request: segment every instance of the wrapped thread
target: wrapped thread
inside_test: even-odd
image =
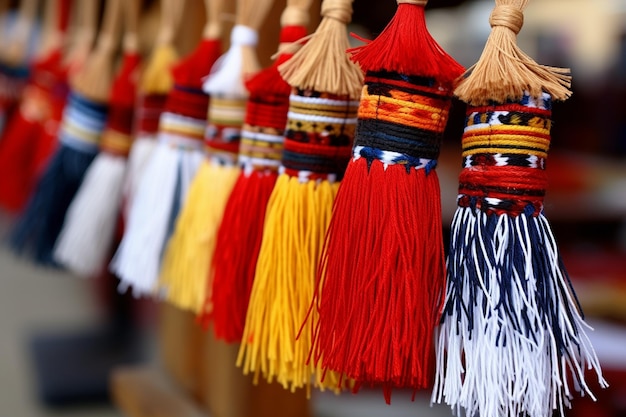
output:
[[[438,370],[433,399],[486,416],[516,416],[523,412],[534,417],[550,416],[554,410],[569,404],[572,394],[568,375],[573,376],[575,388],[593,396],[584,378],[586,369],[594,369],[599,375],[600,384],[604,386],[597,357],[585,332],[586,328],[578,302],[560,257],[556,241],[542,209],[547,182],[545,166],[550,140],[551,96],[545,93],[536,99],[526,94],[520,101],[468,107],[463,140],[463,168],[459,180],[458,208],[453,220],[448,270],[448,285],[438,341]]]
[[[366,76],[358,114],[359,118],[353,156],[339,191],[320,267],[323,283],[319,325],[314,352],[314,361],[321,361],[324,368],[343,372],[360,383],[383,384],[388,402],[391,387],[426,388],[430,383],[433,354],[431,344],[441,302],[444,270],[438,179],[434,168],[451,101],[448,93],[431,78],[411,77],[385,72],[368,72]],[[381,347],[372,350],[371,340],[377,340]],[[339,303],[327,294],[335,294],[343,301]],[[347,224],[345,217],[349,211],[354,214]],[[350,236],[349,240],[332,236]],[[360,172],[366,172],[366,177],[361,179]]]
[[[221,218],[221,210],[214,211],[209,209],[226,201],[237,177],[234,167],[236,163],[240,132],[244,117],[245,100],[231,100],[212,97],[208,114],[209,122],[204,135],[205,157],[191,183],[188,197],[176,223],[173,235],[167,245],[160,277],[160,285],[166,293],[168,301],[180,308],[200,313],[207,297],[206,282],[209,273],[210,259],[214,249],[215,241],[214,237]],[[209,163],[206,158],[211,158],[215,163]],[[215,181],[216,176],[221,177],[219,181]]]
[[[188,191],[188,185],[195,175],[203,156],[202,147],[202,139],[204,131],[204,121],[164,111],[160,117],[158,143],[148,161],[137,188],[137,193],[130,208],[123,238],[111,263],[111,269],[120,279],[120,290],[125,291],[131,287],[135,296],[153,295],[155,291],[161,263],[161,259],[168,237],[172,232],[175,219]]]
[[[206,128],[206,113],[210,99],[201,89],[202,77],[206,74],[219,56],[221,48],[219,33],[210,33],[211,37],[202,39],[191,54],[182,60],[169,71],[161,71],[161,79],[148,90],[164,94],[165,90],[156,87],[160,85],[168,89],[164,112],[160,114],[156,148],[151,153],[144,169],[139,170],[141,180],[137,184],[136,197],[129,195],[127,231],[122,240],[122,246],[125,240],[128,245],[124,251],[119,249],[111,265],[113,270],[126,270],[120,286],[123,290],[132,285],[135,295],[160,293],[161,297],[167,295],[159,285],[159,276],[167,261],[167,247],[182,206],[190,192],[190,184],[197,173],[203,157],[203,140]],[[174,28],[166,24],[162,34],[167,40],[162,48],[170,47]],[[135,267],[134,256],[149,267],[147,275]],[[151,219],[144,218],[155,206],[159,207],[155,216]],[[174,21],[179,10],[169,10],[170,14],[167,18]],[[173,64],[172,59],[160,60],[161,65],[168,63],[168,67]],[[174,7],[177,3],[165,2],[164,6]],[[148,248],[142,248],[145,242],[149,242]],[[150,144],[150,139],[141,143]],[[162,73],[167,73],[166,80]],[[131,218],[133,224],[131,232]]]
[[[237,160],[242,126],[244,122],[247,93],[244,83],[245,78],[259,70],[255,50],[258,39],[257,25],[260,25],[270,2],[257,3],[258,15],[247,15],[251,10],[252,3],[244,1],[237,4],[237,22],[232,30],[230,48],[215,63],[209,75],[203,79],[202,89],[212,97],[208,110],[208,123],[205,136],[205,151],[206,155],[191,185],[189,196],[176,223],[173,235],[167,247],[159,284],[167,293],[167,300],[180,308],[190,310],[200,315],[200,320],[206,322],[205,316],[212,311],[211,293],[213,278],[210,266],[215,247],[217,231],[222,218],[225,205],[240,172]]]
[[[242,168],[224,209],[224,214],[217,233],[215,253],[211,265],[214,277],[212,293],[212,310],[210,315],[204,317],[212,322],[216,336],[228,342],[241,342],[254,274],[262,237],[266,208],[278,175],[283,145],[291,88],[279,75],[278,66],[290,58],[292,54],[282,53],[272,66],[261,71],[246,83],[250,96],[246,105],[246,114],[239,147],[238,162]],[[284,26],[281,30],[280,45],[296,42],[307,34],[304,26]]]
[[[447,293],[437,341],[437,371],[432,401],[444,401],[456,410],[464,409],[468,415],[497,416],[517,416],[521,413],[534,417],[548,417],[558,410],[562,416],[573,395],[569,377],[573,378],[575,390],[592,395],[585,381],[585,370],[592,370],[597,374],[600,386],[606,386],[596,355],[585,332],[585,325],[574,292],[562,263],[556,242],[543,211],[543,200],[547,183],[545,161],[550,143],[551,101],[569,98],[571,78],[567,69],[548,67],[537,64],[516,45],[516,36],[523,24],[523,12],[528,0],[497,0],[489,20],[492,29],[479,60],[455,90],[455,94],[468,104],[466,126],[462,140],[464,164],[459,180],[458,207],[453,220],[447,271]]]
[[[238,361],[245,373],[253,373],[257,379],[261,375],[270,381],[275,379],[285,387],[293,390],[304,387],[309,391],[311,386],[338,388],[338,377],[331,372],[325,374],[312,362],[307,362],[313,329],[310,324],[300,330],[315,288],[314,277],[337,189],[347,162],[350,157],[356,122],[357,101],[347,97],[307,90],[294,89],[291,95],[280,174],[267,206],[264,231],[255,274]]]
[[[451,101],[453,82],[464,70],[430,37],[423,17],[425,1],[399,1],[396,13],[384,31],[373,41],[351,51],[352,58],[365,72],[353,158],[348,165],[337,196],[318,272],[318,286],[311,309],[320,315],[313,325],[316,330],[311,358],[323,368],[344,374],[356,381],[355,390],[362,385],[382,385],[386,402],[390,402],[392,388],[425,389],[431,384],[433,351],[431,346],[441,302],[444,278],[444,265],[439,186],[435,167]]]
[[[133,52],[125,54],[122,66],[113,84],[112,95],[107,123],[100,142],[100,151],[86,173],[82,183],[68,210],[63,227],[54,251],[54,257],[58,262],[82,277],[93,277],[102,271],[112,246],[119,219],[122,199],[122,188],[126,167],[126,163],[132,141],[137,73],[140,62],[140,56]]]

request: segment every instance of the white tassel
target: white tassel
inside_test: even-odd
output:
[[[120,291],[125,291],[131,286],[136,297],[153,294],[157,282],[162,254],[173,221],[173,210],[175,206],[180,206],[184,200],[188,186],[203,159],[201,142],[189,143],[187,147],[177,145],[167,140],[166,135],[161,134],[161,139],[153,153],[143,173],[135,196],[129,209],[129,214],[124,235],[117,252],[112,261],[110,270],[120,278]]]
[[[451,249],[448,261],[448,285],[442,323],[438,331],[436,374],[432,402],[445,402],[457,412],[464,408],[467,416],[496,417],[517,417],[523,413],[531,417],[551,417],[554,409],[564,413],[562,405],[569,406],[573,396],[567,380],[569,373],[577,383],[575,389],[594,398],[584,379],[585,369],[592,369],[597,373],[600,385],[606,386],[597,357],[585,331],[590,328],[582,318],[568,278],[561,265],[557,245],[546,219],[542,214],[534,216],[523,213],[517,216],[487,214],[475,208],[457,208],[452,225]]]
[[[128,219],[128,209],[132,204],[132,200],[136,194],[140,179],[155,148],[157,142],[156,135],[139,135],[133,142],[128,159],[125,179],[123,187],[124,205],[124,217]]]
[[[90,166],[77,194],[69,207],[61,233],[55,247],[54,256],[58,262],[80,276],[91,277],[98,273],[104,266],[106,258],[111,247],[120,213],[121,197],[121,191],[126,165],[126,158],[108,153],[100,153]]]

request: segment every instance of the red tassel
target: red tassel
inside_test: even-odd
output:
[[[178,63],[172,70],[172,72],[175,82],[174,88],[168,94],[166,106],[166,111],[187,116],[197,119],[205,119],[207,116],[208,105],[209,101],[206,95],[201,90],[202,82],[202,78],[206,76],[214,62],[218,59],[221,54],[221,41],[217,39],[203,39],[193,52]]]
[[[230,195],[218,233],[215,253],[212,262],[214,277],[212,296],[213,309],[209,316],[201,318],[206,326],[213,320],[215,336],[229,342],[238,342],[242,338],[250,294],[255,273],[255,269],[262,238],[265,210],[277,178],[277,168],[260,165],[248,165],[244,162],[244,170],[240,175]],[[282,78],[278,71],[278,66],[290,58],[292,54],[281,54],[273,65],[255,75],[245,84],[250,92],[240,153],[245,155],[246,130],[256,130],[270,129],[276,134],[282,136],[286,124],[291,88]],[[306,28],[299,26],[288,26],[281,29],[280,43],[294,42],[306,36]]]
[[[362,385],[382,385],[386,401],[390,402],[391,388],[425,389],[431,384],[434,353],[433,335],[442,304],[445,264],[443,246],[439,183],[434,170],[451,100],[453,82],[464,69],[438,46],[426,29],[423,6],[401,3],[393,19],[377,39],[362,47],[351,50],[353,59],[366,71],[365,84],[359,108],[353,160],[349,164],[337,195],[318,273],[318,290],[313,307],[319,308],[319,318],[314,335],[313,359],[327,369],[346,375],[356,381],[355,390]]]
[[[213,285],[213,310],[210,318],[213,322],[216,337],[230,343],[240,341],[242,337],[250,294],[258,255],[260,249],[266,206],[277,178],[276,172],[262,172],[254,171],[248,175],[242,174],[239,178],[228,201],[217,237],[217,247],[213,260],[216,275]]]
[[[59,50],[54,50],[33,65],[32,78],[24,93],[19,109],[9,121],[0,144],[0,206],[12,213],[19,213],[24,207],[44,167],[56,148],[57,133],[68,91],[66,72],[63,67],[63,53]]]

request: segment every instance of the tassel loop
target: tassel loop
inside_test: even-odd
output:
[[[350,23],[352,19],[352,3],[344,0],[326,0],[322,2],[321,9],[321,17],[327,18],[334,19],[344,24]]]
[[[427,5],[428,1],[429,0],[398,0],[397,3],[398,5],[403,4],[409,4],[424,7]]]
[[[505,27],[513,31],[517,35],[520,31],[524,22],[524,16],[522,10],[511,5],[498,5],[493,10],[489,18],[490,27]]]

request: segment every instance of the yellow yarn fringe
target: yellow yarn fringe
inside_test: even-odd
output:
[[[268,204],[264,228],[264,233],[246,318],[246,323],[236,365],[243,367],[244,374],[253,373],[255,382],[262,376],[271,382],[275,379],[286,388],[292,391],[305,387],[310,397],[311,384],[319,388],[337,388],[339,378],[334,374],[327,372],[322,383],[322,371],[312,363],[306,364],[312,342],[312,323],[318,322],[316,316],[309,319],[298,340],[295,339],[304,321],[315,291],[316,271],[338,186],[327,181],[302,183],[296,178],[281,174],[278,179]]]
[[[197,314],[202,311],[207,289],[211,288],[209,283],[210,263],[215,247],[217,233],[227,201],[240,172],[239,168],[220,166],[205,160],[201,165],[191,185],[184,205],[176,223],[175,231],[169,241],[161,267],[159,289],[165,293],[166,300],[173,305],[185,310],[190,310]]]

